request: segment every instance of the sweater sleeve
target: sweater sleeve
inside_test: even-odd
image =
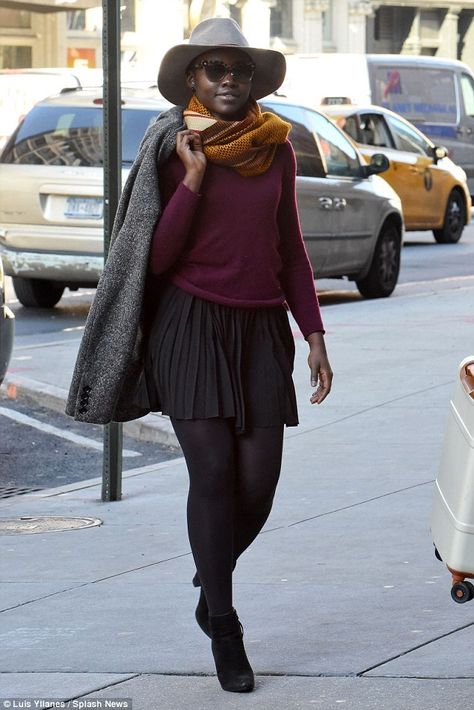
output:
[[[166,205],[156,226],[152,239],[149,261],[151,272],[157,275],[164,273],[172,267],[181,255],[185,247],[191,228],[194,216],[200,201],[200,195],[188,189],[181,181]]]
[[[324,328],[314,282],[313,272],[304,243],[297,209],[296,194],[296,157],[289,141],[284,147],[286,151],[285,158],[285,167],[277,218],[280,236],[279,251],[283,265],[280,275],[280,282],[288,305],[299,327],[302,334],[305,338],[312,332],[320,331],[324,333]]]

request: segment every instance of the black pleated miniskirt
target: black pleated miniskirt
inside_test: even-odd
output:
[[[247,308],[223,305],[203,299],[187,292],[170,282],[165,282],[160,289],[156,310],[149,331],[145,348],[144,369],[135,395],[136,403],[152,411],[157,411],[176,419],[233,418],[236,433],[241,434],[253,426],[266,427],[282,424],[293,427],[298,424],[297,404],[292,375],[294,363],[295,347],[285,306]]]

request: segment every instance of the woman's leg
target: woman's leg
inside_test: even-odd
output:
[[[234,512],[234,567],[238,558],[257,536],[263,527],[270,513],[276,488],[280,476],[283,442],[283,425],[268,427],[254,427],[244,434],[237,437],[236,464],[237,469]]]
[[[215,615],[227,614],[232,608],[233,535],[235,476],[235,436],[232,420],[223,419],[177,420],[172,418],[171,420],[187,464],[190,482],[187,509],[188,530],[191,547],[198,572],[205,594],[210,614]]]
[[[255,427],[236,437],[235,441],[236,461],[235,459],[236,474],[234,494],[234,514],[233,569],[238,558],[253,541],[262,529],[270,513],[281,467],[284,425],[269,427]],[[199,568],[193,580],[195,587],[200,585]]]

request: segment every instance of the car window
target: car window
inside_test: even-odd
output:
[[[307,122],[319,142],[321,152],[327,167],[327,174],[332,175],[351,177],[360,177],[361,173],[359,159],[355,148],[342,132],[334,123],[322,115],[310,110],[305,110],[307,118]]]
[[[403,122],[391,116],[387,116],[387,121],[391,130],[393,138],[395,142],[395,147],[399,150],[425,155],[429,155],[429,144],[418,133]]]
[[[392,142],[387,125],[383,116],[378,114],[367,114],[360,114],[360,128],[361,138],[360,142],[366,145],[381,147],[392,147]]]
[[[373,98],[373,103],[389,109],[406,117],[413,122],[422,121],[430,123],[453,124],[457,122],[456,90],[454,80],[454,72],[446,69],[426,66],[380,65],[375,61],[372,65],[371,79]]]
[[[350,115],[352,116],[341,117],[335,120],[336,124],[348,134],[353,140],[357,142],[361,142],[361,140],[358,123],[358,117],[354,115]]]
[[[86,167],[103,167],[103,114],[101,108],[39,105],[27,115],[7,145],[1,157],[1,162],[21,164],[81,166]],[[140,142],[147,128],[157,117],[159,110],[146,110],[122,109],[122,165],[130,165],[136,156]]]
[[[289,135],[289,138],[295,151],[297,164],[297,175],[308,177],[325,177],[325,171],[324,164],[318,151],[318,147],[312,133],[305,124],[305,113],[303,109],[298,106],[267,104],[262,106],[262,110],[270,110],[292,124],[292,128]]]
[[[474,116],[474,82],[471,76],[467,74],[461,74],[461,86],[464,104],[465,111],[466,115],[470,116]]]

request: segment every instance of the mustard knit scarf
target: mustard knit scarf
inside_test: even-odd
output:
[[[184,112],[184,119],[187,126],[196,130],[200,130],[206,157],[212,162],[231,167],[237,170],[242,176],[254,176],[262,174],[270,167],[276,151],[277,145],[285,142],[292,126],[270,112],[262,112],[259,106],[253,99],[249,99],[247,116],[243,120],[235,121],[229,121],[214,119],[211,114],[199,101],[196,97],[192,96],[187,108]]]

